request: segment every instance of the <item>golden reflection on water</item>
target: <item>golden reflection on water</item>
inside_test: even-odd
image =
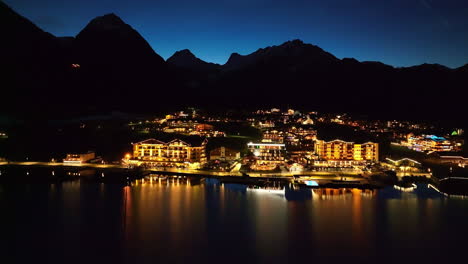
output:
[[[440,207],[441,200],[416,199],[414,194],[404,192],[401,199],[384,199],[383,206],[377,203],[378,190],[367,190],[343,188],[339,189],[326,188],[309,190],[311,194],[311,200],[288,200],[286,195],[253,190],[235,190],[222,183],[207,185],[203,182],[180,178],[170,179],[159,179],[141,180],[123,188],[123,223],[127,245],[137,246],[135,251],[146,254],[160,254],[169,249],[175,254],[180,250],[194,250],[186,254],[195,254],[197,246],[213,243],[212,228],[235,229],[238,225],[250,231],[246,234],[233,234],[247,240],[241,242],[252,245],[262,261],[278,260],[287,255],[289,251],[300,250],[304,245],[313,246],[314,254],[326,257],[336,255],[350,256],[366,254],[375,251],[378,225],[386,225],[384,235],[388,235],[396,241],[406,232],[413,232],[407,229],[418,225],[425,218],[427,228],[437,223],[434,216],[434,202]],[[379,209],[387,219],[385,223],[380,223],[378,217]],[[198,245],[191,245],[195,240]],[[416,234],[415,238],[421,237]]]
[[[124,201],[126,210],[125,217],[125,227],[126,239],[129,244],[146,245],[154,245],[158,250],[145,253],[152,254],[162,253],[167,249],[175,250],[185,248],[190,248],[191,236],[199,236],[200,232],[204,232],[205,226],[205,194],[205,186],[202,184],[194,184],[188,179],[166,179],[164,180],[139,180],[135,182],[130,186],[124,187]],[[148,246],[144,246],[137,250],[147,250]]]
[[[210,261],[217,252],[225,257],[249,255],[258,263],[288,262],[290,257],[298,254],[323,257],[336,256],[369,256],[380,250],[393,253],[408,249],[410,253],[418,247],[424,247],[427,252],[436,252],[441,248],[456,245],[447,234],[459,235],[462,242],[468,233],[463,224],[468,206],[464,201],[442,198],[430,193],[413,192],[401,192],[392,188],[380,190],[364,190],[347,188],[335,189],[299,189],[288,188],[284,191],[247,190],[247,186],[232,184],[222,184],[215,180],[180,178],[151,178],[134,182],[129,187],[118,184],[77,181],[35,185],[1,186],[4,190],[0,195],[0,204],[9,209],[9,202],[14,201],[15,210],[9,211],[18,219],[22,219],[20,230],[24,229],[27,239],[31,230],[46,230],[40,234],[50,235],[54,248],[60,243],[66,246],[60,250],[74,256],[83,252],[76,248],[84,247],[90,255],[110,252],[129,256],[129,263],[140,263],[166,256],[176,258],[175,262],[190,261],[192,256],[205,254]],[[29,211],[23,215],[16,207]],[[399,250],[392,251],[393,246]]]
[[[352,230],[353,240],[360,244],[362,244],[364,240],[363,237],[363,221],[362,194],[362,190],[357,189],[353,189],[351,190],[352,196]]]
[[[332,239],[336,235],[342,234],[359,243],[364,242],[365,232],[365,219],[372,216],[364,213],[363,199],[369,206],[369,202],[374,195],[376,191],[353,189],[314,189],[312,193],[312,203],[306,201],[298,202],[288,202],[283,195],[260,192],[248,192],[243,198],[249,201],[250,207],[239,210],[248,210],[253,215],[256,245],[260,251],[270,250],[277,247],[280,253],[279,246],[290,234],[303,233],[325,243],[332,243]],[[186,235],[194,231],[191,227],[197,222],[197,230],[204,230],[204,224],[206,196],[205,185],[198,183],[193,186],[189,179],[169,179],[165,180],[138,180],[131,186],[124,187],[125,228],[127,236],[134,235],[134,239],[148,239],[148,234],[161,234],[161,229],[168,230],[170,235],[166,241],[175,245],[186,240]],[[226,192],[225,184],[219,184],[216,190],[219,203],[219,219],[226,218],[226,202],[235,207],[239,205],[233,201],[233,196]]]
[[[226,212],[225,211],[225,202],[226,196],[225,191],[225,187],[223,183],[221,183],[219,188],[219,192],[220,208],[222,216],[224,217]]]
[[[283,195],[272,193],[264,192],[261,190],[253,190],[248,192],[245,198],[253,205],[251,209],[254,219],[254,225],[253,229],[255,234],[254,238],[256,250],[260,255],[266,258],[259,261],[263,262],[267,262],[284,255],[284,249],[285,241],[288,241],[287,232],[288,224],[288,204]]]
[[[309,219],[312,224],[311,232],[313,237],[312,241],[316,247],[318,254],[323,256],[336,255],[337,253],[345,255],[357,255],[361,254],[363,249],[372,247],[371,243],[368,239],[373,237],[372,221],[374,216],[372,213],[374,201],[372,197],[376,195],[374,190],[366,190],[342,188],[338,189],[323,188],[323,189],[313,189],[312,207],[311,214]]]
[[[126,241],[129,237],[129,234],[127,228],[127,223],[132,216],[132,209],[131,205],[132,205],[131,191],[131,187],[126,185],[123,189],[123,197],[122,202],[123,200],[122,211],[122,228]]]

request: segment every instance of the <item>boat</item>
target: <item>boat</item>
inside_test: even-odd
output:
[[[248,188],[247,186],[247,191],[252,192],[259,193],[276,194],[285,195],[285,191],[284,187],[265,187],[253,186],[249,186]]]

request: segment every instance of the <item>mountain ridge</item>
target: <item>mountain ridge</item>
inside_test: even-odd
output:
[[[116,15],[112,13],[94,18],[74,37],[56,37],[42,30],[4,5],[0,5],[0,13],[8,26],[4,31],[12,35],[6,41],[13,51],[1,56],[10,56],[13,66],[3,60],[0,64],[7,74],[1,82],[6,87],[11,87],[6,94],[12,98],[0,110],[46,116],[59,110],[65,115],[79,111],[86,112],[112,110],[127,110],[149,112],[159,108],[173,107],[196,103],[201,107],[258,107],[287,104],[331,111],[365,113],[388,117],[421,116],[438,119],[455,112],[465,114],[462,97],[453,95],[462,93],[468,84],[468,65],[453,69],[437,64],[424,64],[407,67],[395,67],[376,61],[359,61],[353,58],[339,59],[321,48],[298,39],[287,41],[278,45],[264,47],[246,55],[232,53],[226,63],[222,65],[202,61],[188,49],[177,51],[165,61],[138,32]],[[132,99],[142,94],[147,98],[171,98],[176,90],[179,96],[175,104],[168,100],[159,100],[157,104],[145,103]],[[38,45],[32,47],[36,52],[23,52],[31,43],[20,43],[25,39],[33,39],[40,35]],[[25,94],[29,94],[26,104],[21,103]],[[68,97],[64,90],[77,91]]]
[[[280,44],[257,49],[256,51],[243,55],[236,52],[233,52],[224,64],[215,63],[203,60],[198,57],[202,62],[218,65],[224,65],[228,64],[231,57],[243,57],[274,47],[289,46],[287,45],[295,44],[310,45],[319,49],[327,53],[329,53],[319,47],[312,44],[306,43],[299,39],[293,39],[284,42]],[[107,21],[119,22],[130,27],[131,29],[131,26],[127,24],[115,13],[111,12],[112,13],[105,14],[101,16],[98,16],[90,20],[86,26],[75,36],[72,38],[77,38],[84,29],[91,24],[94,24],[98,22]],[[468,67],[468,63],[459,67],[450,67],[442,64],[436,63],[424,63],[407,66],[395,66],[379,61],[373,61],[372,62],[379,63],[396,68],[410,68],[419,66],[423,67],[425,65],[439,65],[452,70],[463,69]],[[55,36],[52,34],[43,30],[33,23],[26,18],[18,14],[10,7],[6,4],[0,0],[0,9],[7,9],[15,13],[19,17],[20,17],[36,28],[52,37],[59,38],[69,38],[69,36]],[[371,61],[366,61],[362,61],[362,63],[366,63]],[[150,46],[152,50],[156,53],[156,51]],[[329,54],[334,57],[330,52]],[[169,58],[164,61],[167,61],[170,57]]]

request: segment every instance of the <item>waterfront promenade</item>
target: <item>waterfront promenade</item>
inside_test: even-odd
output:
[[[281,171],[279,172],[247,172],[248,176],[262,178],[292,178],[295,176],[317,179],[338,180],[342,180],[345,178],[348,180],[362,179],[367,176],[358,171],[347,171],[331,170],[329,171],[314,171],[292,172]],[[128,166],[119,164],[105,164],[83,163],[44,162],[30,161],[23,162],[0,162],[0,166],[4,166],[11,165],[16,166],[49,167],[93,168],[98,169],[129,169]],[[174,174],[195,175],[217,177],[229,176],[231,177],[236,176],[240,177],[244,176],[241,172],[235,171],[228,172],[204,170],[199,170],[184,168],[149,168],[143,170],[149,173],[160,174]]]
[[[9,161],[11,162],[0,162],[0,166],[12,165],[19,166],[43,166],[58,167],[56,166],[65,167],[74,167],[95,168],[109,168],[124,169],[128,167],[118,164],[105,164],[83,163],[74,163],[52,162],[45,162],[31,161],[19,162],[15,162]]]

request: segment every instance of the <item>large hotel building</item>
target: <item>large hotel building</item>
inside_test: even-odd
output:
[[[378,143],[368,142],[360,144],[352,142],[348,142],[340,140],[335,140],[327,142],[323,140],[317,140],[315,143],[315,154],[323,161],[316,161],[314,165],[325,166],[342,166],[364,164],[370,162],[377,162],[379,158],[379,152]]]
[[[178,139],[167,142],[160,141],[155,139],[147,139],[133,144],[133,157],[129,162],[137,165],[158,166],[169,166],[200,168],[207,162],[206,153],[206,149],[207,139],[201,139],[196,142],[188,142]]]

